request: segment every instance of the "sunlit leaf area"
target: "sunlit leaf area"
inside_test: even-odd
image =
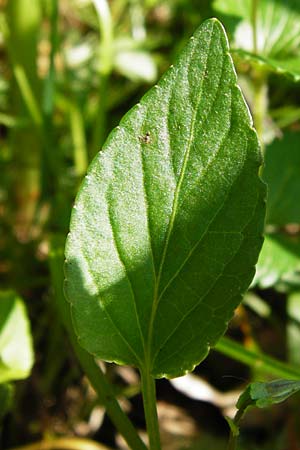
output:
[[[259,450],[300,450],[300,10],[299,0],[0,0],[0,450]]]

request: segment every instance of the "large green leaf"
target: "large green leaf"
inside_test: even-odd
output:
[[[300,2],[297,0],[260,0],[257,4],[257,54],[253,54],[253,46],[252,13],[253,0],[245,0],[241,1],[231,0],[214,0],[214,7],[218,12],[230,16],[236,17],[241,21],[236,26],[234,31],[235,37],[235,45],[237,49],[244,50],[238,54],[247,60],[261,64],[268,70],[275,72],[282,73],[293,77],[295,81],[299,81],[300,77]]]
[[[225,331],[227,324],[254,274],[254,267],[262,242],[265,187],[257,175],[261,159],[257,138],[248,110],[237,84],[224,30],[216,19],[204,23],[190,40],[175,64],[126,116],[112,133],[91,166],[78,194],[72,215],[71,228],[66,247],[66,293],[71,304],[75,328],[82,346],[99,358],[149,369],[155,377],[180,375],[190,370],[205,357],[209,349]]]
[[[33,364],[33,356],[32,341],[29,323],[24,303],[13,291],[4,291],[0,293],[0,383],[25,378],[29,375]]]

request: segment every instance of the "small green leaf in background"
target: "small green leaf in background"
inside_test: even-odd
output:
[[[266,148],[265,161],[265,165],[263,173],[263,178],[268,186],[268,198],[266,220],[268,224],[282,226],[293,223],[300,223],[300,149],[300,132],[286,132],[282,139],[276,139]]]
[[[299,150],[300,136],[300,132],[286,132],[282,139],[276,139],[271,144],[266,147],[265,160],[265,165],[263,173],[263,178],[268,187],[268,195],[266,221],[273,229],[266,235],[262,250],[259,257],[254,284],[258,283],[261,288],[268,288],[279,283],[282,285],[300,285],[300,242],[299,235],[295,234],[289,234],[281,229],[292,224],[300,224],[300,154]]]
[[[300,381],[288,380],[275,380],[271,382],[257,382],[251,383],[239,398],[237,404],[237,408],[243,410],[249,406],[255,406],[261,408],[267,407],[285,401],[289,397],[300,390]]]
[[[161,79],[122,120],[120,124],[110,135],[103,149],[94,160],[82,185],[75,203],[66,248],[66,293],[71,305],[75,327],[81,346],[103,360],[132,365],[149,372],[155,377],[172,377],[184,374],[205,358],[209,349],[221,336],[254,275],[254,267],[262,242],[265,188],[258,175],[261,158],[258,142],[247,107],[238,86],[223,27],[215,18],[203,24],[189,41],[176,62]]]
[[[2,291],[0,294],[0,383],[26,378],[30,373],[33,363],[33,358],[32,338],[30,330],[30,326],[24,302],[12,291]]]
[[[258,261],[253,285],[257,284],[264,289],[281,284],[282,286],[295,285],[300,285],[300,240],[299,236],[290,236],[278,233],[274,233],[265,236],[264,242]]]
[[[233,420],[229,419],[228,421],[230,428],[230,436],[227,450],[235,450],[237,447],[237,440],[239,432],[239,426],[240,422],[248,408],[251,407],[265,408],[284,401],[289,397],[300,390],[300,381],[280,379],[269,382],[256,382],[249,384],[245,390],[240,396],[236,405],[237,411]]]
[[[225,15],[238,18],[239,22],[234,30],[235,40],[235,46],[238,51],[240,56],[247,60],[262,65],[270,71],[281,73],[291,76],[295,81],[299,81],[300,77],[300,5],[299,0],[288,0],[284,1],[272,0],[261,0],[257,2],[256,22],[257,34],[257,50],[255,54],[253,51],[253,8],[254,2],[251,0],[238,1],[234,0],[215,0],[213,4],[215,10]]]
[[[233,53],[237,55],[244,60],[247,61],[253,65],[257,65],[266,70],[267,71],[276,73],[284,75],[290,78],[295,82],[300,82],[300,54],[296,57],[287,57],[281,60],[262,56],[251,53],[244,50],[233,50]]]

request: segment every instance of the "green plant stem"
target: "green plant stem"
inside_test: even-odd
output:
[[[62,243],[64,238],[55,237],[52,241],[50,257],[50,268],[52,283],[54,287],[56,307],[61,320],[67,331],[76,356],[83,370],[89,379],[98,396],[99,400],[104,406],[110,419],[127,443],[130,449],[135,450],[147,450],[145,445],[140,438],[131,422],[121,409],[119,404],[115,398],[113,388],[107,380],[105,375],[95,361],[93,357],[80,346],[73,329],[70,309],[69,305],[64,297],[63,290],[63,267],[64,255]]]
[[[85,133],[84,122],[81,111],[75,99],[70,101],[70,121],[71,133],[73,142],[74,150],[74,160],[77,177],[82,177],[85,173],[87,169],[88,163],[88,154],[87,150]]]
[[[101,74],[106,75],[111,72],[113,55],[112,56],[113,48],[113,29],[112,20],[109,7],[107,0],[92,0],[97,13],[98,21],[101,35],[100,46],[100,70]]]
[[[251,20],[252,24],[253,45],[253,53],[256,54],[257,54],[258,49],[257,40],[257,16],[259,4],[259,0],[252,0]]]
[[[249,404],[246,404],[243,409],[238,409],[232,421],[233,426],[231,426],[230,430],[230,434],[228,443],[227,450],[236,450],[237,442],[238,439],[240,422],[244,415]]]
[[[25,104],[33,122],[37,129],[41,129],[43,122],[42,114],[37,101],[34,94],[32,90],[28,79],[24,69],[20,64],[16,63],[13,66],[13,70],[15,78],[18,84],[24,103]]]
[[[300,368],[291,365],[277,360],[267,355],[255,353],[244,348],[244,346],[226,337],[222,337],[213,349],[231,358],[258,370],[259,372],[276,377],[288,379],[300,379]]]
[[[37,50],[41,21],[41,2],[26,0],[15,0],[6,3],[6,20],[2,21],[1,25],[14,77],[14,82],[10,98],[12,113],[20,115],[28,120],[28,126],[21,128],[14,128],[10,130],[10,146],[12,154],[12,163],[14,167],[14,177],[11,190],[11,204],[14,209],[14,230],[21,241],[27,241],[33,237],[38,202],[40,198],[41,186],[40,168],[41,164],[41,153],[44,129],[42,112],[38,100],[40,89],[40,80],[37,74]],[[17,273],[20,267],[18,255],[16,255],[14,272],[17,280]]]
[[[90,148],[89,156],[91,160],[101,148],[104,142],[107,128],[107,97],[109,86],[109,74],[100,74],[98,94],[99,96],[98,107],[96,111],[95,120],[93,127],[94,127],[92,138],[92,142]]]
[[[130,9],[131,29],[132,35],[135,41],[143,41],[146,39],[145,16],[144,6],[142,2],[139,1],[141,0],[130,0],[129,3]]]
[[[253,117],[254,125],[257,131],[258,136],[261,144],[262,151],[264,154],[264,142],[263,138],[264,124],[267,113],[268,105],[268,93],[267,76],[262,70],[258,71],[253,71],[252,75],[253,87],[254,91],[253,106]],[[259,0],[252,0],[251,20],[252,24],[253,49],[253,53],[256,54],[258,53],[258,33],[257,20],[259,4]]]
[[[254,90],[253,105],[253,117],[254,125],[257,131],[258,136],[261,144],[262,151],[264,152],[264,146],[263,135],[264,131],[265,119],[267,114],[268,106],[268,94],[267,75],[264,73],[259,73],[253,72],[253,86]]]
[[[139,437],[135,429],[129,419],[123,412],[114,396],[113,389],[107,380],[105,375],[100,368],[95,362],[93,357],[89,355],[86,351],[81,348],[77,342],[77,338],[72,334],[71,340],[73,348],[82,368],[88,377],[97,394],[100,401],[105,407],[107,413],[112,422],[128,444],[130,449],[135,450],[146,450],[146,447]],[[70,330],[69,332],[69,338],[70,336]]]
[[[55,136],[53,120],[54,114],[54,105],[56,82],[55,57],[58,46],[58,0],[54,0],[48,2],[50,27],[50,37],[51,48],[49,60],[49,69],[44,82],[42,105],[44,124],[44,131],[45,137],[43,145],[42,164],[42,198],[46,198],[51,202],[53,202],[54,195],[57,190],[58,182],[57,175],[60,171],[58,166],[61,159],[57,151],[58,146],[55,140]]]
[[[232,422],[233,422],[233,427],[230,428],[230,433],[227,448],[227,450],[236,450],[237,442],[238,438],[238,434],[239,422],[244,412],[241,414],[240,410],[238,410]],[[235,428],[235,432],[234,430]]]
[[[90,154],[90,159],[92,159],[102,146],[106,132],[107,101],[108,89],[109,88],[108,83],[109,78],[113,65],[113,24],[108,2],[105,0],[92,0],[97,14],[100,32],[99,59],[99,92],[98,90],[99,98],[99,105],[96,114]]]
[[[43,123],[42,113],[37,100],[38,80],[36,71],[37,37],[37,31],[39,27],[41,18],[40,6],[37,1],[33,6],[30,17],[26,18],[24,13],[30,5],[29,0],[17,0],[7,5],[7,16],[8,24],[5,20],[1,24],[1,30],[4,36],[9,55],[12,65],[13,72],[16,80],[24,103],[35,126],[39,129]]]
[[[44,88],[43,105],[43,111],[48,120],[48,124],[52,127],[53,125],[52,121],[53,117],[54,106],[55,86],[56,77],[55,62],[55,56],[57,51],[58,43],[58,0],[52,0],[50,4],[51,8],[50,17],[50,23],[51,27],[50,36],[51,48],[49,64],[49,70],[46,78]]]
[[[229,440],[228,443],[227,450],[234,450],[236,449],[237,441],[237,436],[232,432],[230,432]]]
[[[236,449],[237,441],[237,435],[235,434],[231,431],[230,434],[227,447],[227,450],[234,450]]]
[[[150,450],[161,450],[160,439],[159,428],[156,403],[156,395],[155,380],[151,375],[149,370],[145,369],[146,370],[141,371],[141,380],[142,390],[144,409],[145,416],[149,441]]]

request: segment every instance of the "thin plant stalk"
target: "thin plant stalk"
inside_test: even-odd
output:
[[[100,65],[101,63],[100,71],[102,75],[108,74],[111,72],[112,64],[112,54],[113,34],[113,30],[112,19],[109,7],[107,0],[93,0],[93,3],[96,10],[97,14],[101,37],[100,42],[100,59],[101,57]]]
[[[214,348],[214,350],[223,354],[235,360],[245,364],[252,368],[254,368],[260,372],[269,375],[280,378],[289,379],[300,379],[300,368],[291,365],[277,360],[262,353],[258,354],[252,351],[247,350],[244,346],[227,337],[223,337],[218,342]]]
[[[43,114],[47,117],[50,124],[52,126],[52,121],[54,109],[55,85],[56,78],[55,61],[55,56],[57,51],[58,45],[58,0],[52,0],[50,4],[51,8],[50,15],[50,23],[51,27],[50,34],[50,38],[51,48],[49,62],[49,68],[47,76],[45,80],[44,88],[43,103]]]
[[[6,8],[7,28],[5,35],[8,53],[15,79],[15,88],[11,92],[11,98],[12,110],[30,119],[28,126],[19,129],[15,128],[10,130],[10,144],[13,156],[14,172],[14,181],[11,195],[15,227],[15,231],[21,241],[27,241],[32,238],[38,201],[40,197],[41,187],[40,172],[43,126],[42,114],[37,100],[39,91],[40,81],[37,75],[37,49],[41,20],[41,2],[36,0],[15,0],[8,2]],[[18,259],[15,266],[18,267]]]
[[[264,131],[265,121],[268,109],[268,92],[267,75],[264,73],[259,73],[253,72],[253,79],[252,77],[254,91],[253,102],[253,120],[260,142],[263,153],[264,153]]]
[[[144,14],[143,6],[142,2],[139,1],[141,0],[130,0],[130,4],[131,8],[130,9],[131,29],[132,35],[135,41],[144,41],[146,37],[145,19]]]
[[[109,74],[100,74],[99,81],[98,95],[99,97],[97,111],[96,109],[95,121],[93,125],[93,129],[92,140],[90,147],[89,156],[90,160],[100,151],[105,139],[107,128],[107,95],[109,87]]]
[[[230,430],[230,434],[227,447],[227,450],[234,450],[236,449],[237,441],[237,436],[231,431]]]
[[[258,50],[258,40],[257,31],[258,33],[257,24],[257,19],[259,3],[259,0],[252,0],[251,20],[252,24],[252,29],[253,49],[253,53],[256,54]]]
[[[57,188],[57,178],[59,158],[56,151],[57,147],[55,140],[54,124],[53,123],[54,109],[56,82],[55,58],[58,46],[58,0],[53,0],[49,3],[48,1],[50,25],[50,34],[49,38],[51,47],[49,59],[49,68],[44,83],[42,105],[45,133],[46,137],[44,141],[42,159],[42,197],[52,201],[53,197],[53,194]]]
[[[264,131],[265,119],[267,114],[268,106],[268,91],[267,78],[266,74],[262,71],[257,71],[253,70],[252,76],[253,88],[254,92],[253,101],[253,117],[254,125],[257,131],[258,136],[260,140],[262,150],[264,153],[264,140],[263,135]],[[252,40],[252,50],[254,54],[258,54],[258,20],[259,0],[252,0],[251,9]]]
[[[88,154],[85,133],[84,121],[82,115],[81,111],[75,99],[70,101],[70,107],[69,111],[70,113],[70,125],[72,138],[73,142],[74,152],[74,159],[76,174],[78,178],[82,177],[85,173],[87,169],[88,163]]]
[[[157,411],[156,400],[156,393],[155,380],[152,376],[149,370],[145,370],[141,372],[141,380],[144,409],[146,423],[149,441],[150,450],[161,450],[159,428]]]
[[[241,420],[245,412],[245,409],[241,410],[238,410],[235,415],[232,421],[232,425],[230,429],[230,434],[227,447],[227,450],[236,450],[238,438],[238,434],[239,426]]]
[[[91,160],[100,149],[105,137],[107,124],[107,95],[109,87],[109,77],[112,70],[113,62],[113,24],[110,9],[107,0],[92,0],[97,14],[100,33],[99,58],[99,88],[98,92],[99,96],[99,105],[96,113],[96,117],[94,125],[94,132],[92,138],[92,142],[90,154]]]
[[[22,96],[24,103],[26,106],[33,123],[39,131],[42,127],[43,123],[43,119],[42,114],[35,96],[32,89],[24,68],[20,64],[16,63],[13,66],[13,72]]]

